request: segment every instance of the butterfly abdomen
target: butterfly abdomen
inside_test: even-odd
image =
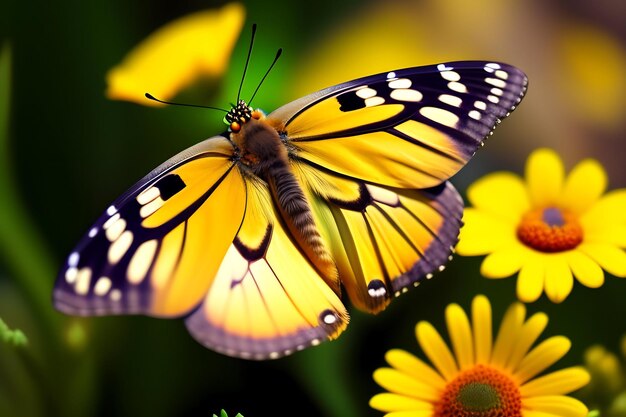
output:
[[[291,170],[287,150],[278,133],[272,125],[263,120],[252,119],[245,124],[240,132],[231,135],[234,142],[240,147],[242,162],[248,166],[254,174],[266,181],[271,189],[274,201],[294,238],[300,243],[307,256],[326,277],[336,279],[337,273],[335,264],[317,228],[311,209],[300,184]]]

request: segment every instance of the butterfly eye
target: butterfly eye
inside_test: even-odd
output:
[[[258,110],[254,110],[253,112],[252,110],[251,117],[254,119],[258,120],[262,118],[263,114]]]
[[[236,122],[232,122],[230,125],[230,130],[235,133],[239,132],[241,128],[240,124]]]

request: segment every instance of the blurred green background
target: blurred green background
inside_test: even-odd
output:
[[[442,274],[398,299],[378,317],[352,311],[352,322],[339,340],[279,360],[259,363],[229,358],[203,348],[188,335],[182,321],[141,317],[69,318],[54,311],[50,301],[55,274],[78,239],[110,202],[146,173],[182,149],[224,130],[220,115],[208,110],[146,107],[105,98],[105,74],[148,34],[176,17],[225,4],[211,1],[32,1],[2,0],[0,7],[0,43],[4,64],[11,67],[10,91],[1,83],[0,101],[0,319],[27,334],[27,347],[0,342],[0,416],[208,416],[222,409],[247,416],[311,416],[348,417],[381,415],[367,406],[370,397],[381,390],[370,377],[374,369],[384,365],[384,351],[394,347],[417,351],[412,329],[418,320],[429,320],[444,333],[443,310],[450,301],[466,307],[477,292],[490,296],[497,322],[515,296],[515,279],[489,281],[478,275],[480,259],[455,257]],[[306,93],[362,75],[445,60],[483,59],[504,61],[525,70],[531,83],[526,99],[452,182],[464,193],[468,184],[490,171],[504,169],[521,173],[526,156],[535,148],[548,145],[561,154],[568,168],[584,157],[596,157],[608,171],[611,188],[626,188],[624,164],[626,128],[626,3],[616,0],[587,1],[439,0],[343,1],[283,2],[244,2],[247,15],[244,31],[224,76],[199,82],[176,97],[181,101],[224,107],[235,98],[247,47],[250,24],[260,25],[244,96],[248,96],[280,46],[285,53],[254,101],[267,112]],[[545,335],[564,334],[572,340],[574,346],[559,367],[581,363],[583,350],[597,342],[615,350],[626,329],[626,282],[609,276],[603,288],[591,290],[576,284],[573,293],[559,306],[543,297],[527,309],[547,312],[551,320]],[[2,115],[9,105],[8,124]]]

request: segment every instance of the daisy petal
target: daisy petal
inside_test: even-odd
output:
[[[511,353],[512,348],[515,344],[525,318],[526,311],[524,305],[520,303],[513,303],[508,309],[501,323],[493,349],[492,358],[491,363],[500,367],[504,367]]]
[[[515,371],[520,383],[524,383],[538,374],[553,364],[564,356],[569,350],[571,346],[571,342],[565,336],[554,336],[547,339],[538,345],[531,351],[526,356],[521,362]]]
[[[565,183],[560,203],[561,207],[565,207],[577,214],[583,213],[597,201],[601,197],[605,190],[607,185],[607,176],[603,167],[595,160],[588,159],[579,163],[572,169]]]
[[[472,208],[466,208],[463,214],[463,220],[464,224],[461,229],[459,238],[459,242],[456,247],[456,252],[464,256],[468,256],[483,255],[492,252],[503,245],[515,240],[515,227],[514,223],[501,220],[488,213]]]
[[[523,409],[522,412],[522,417],[561,417],[561,416],[549,413],[541,412],[542,411],[527,410]],[[388,415],[384,416],[387,417]]]
[[[580,388],[586,385],[590,379],[589,373],[583,367],[571,367],[554,372],[532,380],[520,387],[520,392],[523,397],[529,397],[549,395],[564,395]]]
[[[379,368],[373,372],[373,379],[382,387],[390,392],[411,397],[419,400],[428,401],[436,401],[439,397],[438,392],[429,385],[401,372],[391,368]]]
[[[590,218],[597,218],[601,224],[606,224],[606,219],[614,219],[618,222],[626,220],[626,189],[619,189],[610,191],[606,194],[584,214],[581,220],[584,224]]]
[[[525,184],[521,178],[513,173],[505,172],[496,172],[485,176],[472,184],[467,191],[468,198],[472,205],[480,210],[488,213],[497,218],[516,224],[524,213],[530,208],[530,204]],[[500,198],[505,194],[508,198]]]
[[[432,404],[429,402],[423,401],[405,396],[391,393],[381,393],[372,397],[369,403],[370,407],[385,412],[411,410],[432,410]]]
[[[433,326],[429,322],[421,321],[416,327],[416,336],[421,348],[426,355],[446,381],[451,380],[458,372],[458,368],[452,355],[446,344]]]
[[[521,330],[517,341],[507,362],[506,369],[512,372],[517,368],[531,347],[546,327],[548,322],[548,318],[546,314],[542,313],[536,313],[524,323]]]
[[[560,303],[569,295],[573,287],[573,277],[565,256],[555,254],[555,255],[545,257],[546,263],[545,288],[546,294],[551,301],[555,303]]]
[[[458,363],[459,369],[462,371],[475,364],[474,357],[473,346],[471,330],[469,321],[463,309],[457,304],[450,304],[446,309],[446,321],[454,353]]]
[[[561,160],[557,153],[549,149],[543,148],[535,151],[529,156],[526,166],[526,176],[531,204],[535,207],[548,207],[554,205],[557,201],[561,193],[563,185],[564,171],[563,165]]]
[[[414,410],[400,411],[392,412],[387,414],[386,413],[384,417],[431,417],[433,412],[431,408],[430,410]]]
[[[486,257],[483,261],[481,267],[481,274],[488,278],[501,278],[508,277],[519,271],[524,262],[525,256],[528,252],[524,247],[516,242],[505,247],[498,249]]]
[[[563,417],[583,417],[587,415],[588,411],[587,407],[582,402],[570,397],[559,395],[552,395],[548,396],[538,396],[524,399],[524,406],[532,410],[554,414]]]
[[[519,300],[526,303],[534,302],[539,298],[544,288],[545,276],[545,266],[540,256],[535,254],[531,253],[519,272],[517,284],[517,295]]]
[[[412,377],[430,385],[439,390],[443,390],[446,384],[443,378],[431,367],[410,353],[400,349],[392,349],[386,353],[385,358],[390,365],[400,371],[412,376]]]
[[[611,274],[618,277],[626,277],[626,251],[609,244],[597,243],[584,243],[579,246],[579,249],[590,257],[600,265],[605,270]]]
[[[599,288],[604,282],[604,273],[601,267],[584,253],[579,251],[571,251],[567,253],[567,262],[577,280],[583,285],[590,288]]]
[[[475,347],[476,363],[488,363],[491,357],[492,339],[492,315],[491,306],[487,297],[480,295],[475,297],[472,303],[472,314],[473,336]]]

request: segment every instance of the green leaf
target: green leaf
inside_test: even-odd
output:
[[[0,321],[0,338],[3,342],[12,344],[16,346],[25,346],[28,342],[27,338],[22,331],[18,329],[12,330],[6,324],[1,318]]]

